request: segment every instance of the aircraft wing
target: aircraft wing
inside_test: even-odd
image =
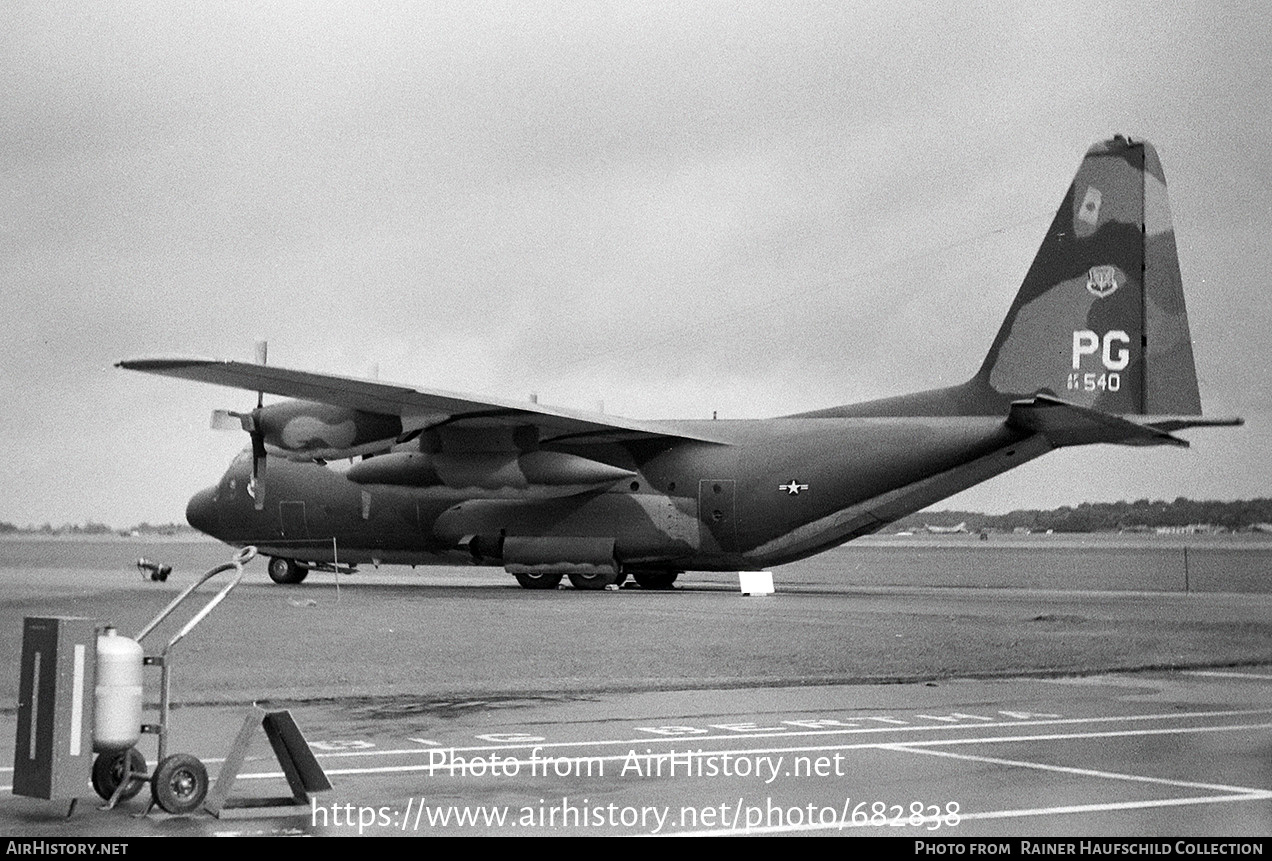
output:
[[[237,361],[196,358],[145,358],[119,361],[117,367],[178,378],[267,393],[375,414],[401,417],[404,433],[440,425],[532,425],[538,428],[541,441],[586,437],[590,441],[650,438],[683,439],[715,443],[727,442],[680,428],[675,423],[645,422],[596,413],[543,406],[536,403],[477,397],[463,394]]]

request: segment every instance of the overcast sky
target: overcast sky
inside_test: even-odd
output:
[[[181,521],[188,496],[216,480],[245,437],[208,428],[212,408],[250,409],[253,394],[115,370],[115,360],[156,354],[251,358],[253,340],[268,338],[271,363],[389,380],[592,409],[638,418],[764,417],[956,383],[975,373],[1086,147],[1117,132],[1155,143],[1169,182],[1205,412],[1246,417],[1245,429],[1190,431],[1191,451],[1099,447],[1056,453],[943,504],[994,511],[1148,497],[1238,498],[1270,495],[1272,304],[1268,299],[1272,205],[1272,16],[1264,3],[1123,3],[217,3],[5,3],[0,14],[0,269],[6,325],[0,344],[0,437],[7,457],[0,519],[18,523]]]

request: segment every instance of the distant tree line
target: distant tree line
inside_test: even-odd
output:
[[[1258,524],[1272,524],[1272,498],[1231,501],[1195,501],[1181,496],[1172,501],[1140,499],[1133,502],[1082,503],[1075,507],[1065,506],[1049,510],[1017,510],[1001,515],[956,510],[920,512],[897,521],[889,531],[922,529],[925,525],[949,527],[964,523],[969,531],[989,530],[1010,532],[1017,529],[1044,532],[1088,532],[1148,529],[1205,524],[1233,531],[1247,530]],[[85,523],[20,527],[0,520],[0,534],[87,535],[108,534],[117,531],[108,525],[91,521]],[[154,534],[169,535],[194,532],[188,525],[175,523],[155,524],[144,522],[118,531],[122,534]]]
[[[6,521],[0,521],[0,535],[11,534],[42,535],[106,535],[117,531],[109,525],[92,521],[81,524],[63,524],[57,527],[47,522],[40,526],[28,526],[22,527]],[[191,527],[185,524],[170,523],[164,524],[151,524],[144,522],[118,531],[122,534],[160,534],[167,535],[194,531]]]
[[[1000,516],[964,511],[921,512],[898,521],[893,529],[920,529],[925,525],[949,527],[964,522],[969,531],[993,530],[1009,532],[1020,528],[1032,531],[1079,532],[1115,531],[1206,524],[1234,531],[1248,530],[1255,525],[1272,523],[1272,498],[1232,501],[1200,501],[1179,497],[1172,501],[1140,499],[1133,502],[1083,503],[1075,507],[1065,506],[1049,510],[1016,510]]]

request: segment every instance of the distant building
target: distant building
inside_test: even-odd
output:
[[[939,526],[924,524],[924,529],[930,533],[935,534],[965,534],[969,532],[965,521],[953,526]]]

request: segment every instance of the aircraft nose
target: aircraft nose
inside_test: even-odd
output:
[[[217,513],[215,499],[216,487],[209,487],[195,494],[190,500],[187,506],[186,516],[189,524],[200,531],[213,536],[218,524],[219,519]]]

